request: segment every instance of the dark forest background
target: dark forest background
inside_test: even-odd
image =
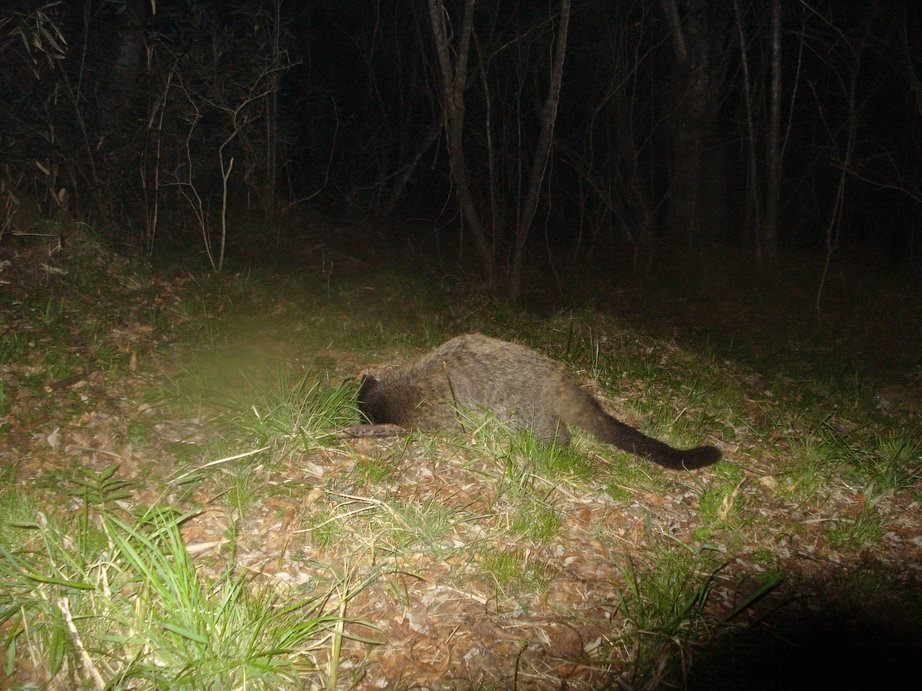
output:
[[[580,1],[338,0],[301,1],[5,0],[0,7],[0,154],[5,230],[16,231],[15,214],[31,205],[44,218],[66,213],[153,255],[179,250],[204,255],[216,271],[245,247],[273,248],[286,241],[283,217],[309,209],[334,217],[391,219],[362,225],[423,245],[435,240],[457,249],[495,291],[515,298],[530,287],[538,270],[605,267],[613,248],[628,246],[642,265],[659,243],[719,258],[721,251],[749,254],[770,273],[788,250],[816,251],[819,268],[844,247],[876,253],[900,268],[918,266],[922,214],[922,8],[911,0],[867,2],[767,0]]]

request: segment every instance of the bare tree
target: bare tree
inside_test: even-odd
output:
[[[450,55],[450,48],[446,24],[448,17],[441,0],[428,0],[431,23],[442,79],[445,118],[451,170],[462,214],[473,235],[489,288],[496,290],[496,267],[494,254],[487,239],[487,232],[473,199],[464,150],[465,91],[467,84],[467,71],[474,20],[474,7],[477,0],[465,0],[463,20],[457,38],[454,52],[457,56],[453,64]]]
[[[811,84],[817,107],[817,116],[823,125],[829,140],[830,154],[833,166],[838,169],[836,187],[824,232],[825,257],[815,299],[815,315],[818,322],[821,317],[822,300],[833,255],[838,248],[845,204],[848,174],[853,165],[861,112],[867,101],[859,92],[859,78],[862,58],[871,24],[865,26],[863,36],[849,37],[829,19],[811,8],[809,9],[829,28],[831,37],[828,43],[816,45],[813,50],[821,55],[831,74],[831,82],[838,86],[839,92],[836,96],[843,98],[846,109],[846,117],[844,123],[833,124],[827,119],[825,97]],[[857,38],[858,44],[854,44],[853,38]]]
[[[467,75],[467,67],[473,37],[475,0],[466,0],[462,22],[453,51],[457,58],[452,64],[446,23],[448,15],[441,0],[429,0],[431,22],[442,79],[444,108],[451,172],[463,218],[471,231],[491,290],[497,289],[496,255],[480,210],[474,200],[471,177],[464,151]],[[516,300],[521,295],[527,241],[537,210],[551,151],[560,95],[570,16],[570,0],[562,0],[553,57],[549,70],[548,88],[540,112],[540,128],[525,183],[525,192],[518,205],[515,224],[508,289],[510,298]],[[509,199],[502,199],[497,182],[497,145],[493,138],[491,89],[485,65],[490,59],[479,46],[481,82],[483,86],[485,123],[483,132],[487,163],[489,199],[494,241],[502,224],[500,209],[510,208]],[[524,164],[520,157],[516,165]],[[507,44],[497,50],[506,49]]]
[[[522,284],[522,271],[525,252],[526,241],[534,219],[549,157],[558,108],[570,15],[570,0],[561,0],[561,5],[555,54],[550,74],[547,95],[541,112],[541,130],[529,177],[527,194],[523,206],[522,213],[517,223],[515,245],[512,266],[510,293],[513,300],[517,300],[520,295]]]
[[[726,172],[725,153],[718,135],[718,114],[721,95],[724,88],[727,53],[723,37],[727,35],[727,18],[719,9],[720,5],[703,0],[662,0],[663,10],[670,28],[674,59],[674,67],[671,87],[672,137],[672,174],[670,184],[669,229],[690,244],[715,238],[726,224]]]
[[[739,45],[743,103],[747,169],[746,222],[756,258],[761,263],[772,264],[777,260],[778,246],[778,220],[784,150],[789,133],[782,133],[782,33],[780,0],[772,0],[769,38],[767,87],[751,69],[750,50],[754,48],[750,33],[758,35],[758,31],[750,31],[738,1],[733,0],[733,11]],[[791,87],[790,107],[793,111],[798,86],[803,45],[801,41]],[[764,5],[752,2],[748,8],[756,10],[754,21],[756,28],[761,24],[762,17],[758,12]],[[758,95],[768,91],[768,114],[764,113],[757,105],[766,101]],[[764,168],[759,165],[761,160],[765,161]]]
[[[766,144],[767,172],[767,187],[764,240],[760,245],[763,252],[758,258],[770,264],[777,260],[778,212],[781,181],[781,141],[780,137],[781,119],[781,90],[782,74],[781,51],[781,13],[780,0],[772,0],[771,41],[771,93],[769,131]]]

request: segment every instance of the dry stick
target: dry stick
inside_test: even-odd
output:
[[[263,452],[269,449],[268,445],[264,447],[215,460],[196,467],[183,473],[168,481],[171,483],[179,483],[184,479],[198,472],[210,467],[226,463]]]
[[[180,77],[178,85],[194,112],[186,138],[187,181],[176,181],[181,192],[190,204],[202,231],[207,256],[214,272],[219,274],[223,265],[227,226],[226,216],[228,195],[227,183],[233,169],[233,156],[225,167],[224,150],[237,136],[248,123],[239,120],[242,110],[251,103],[270,94],[265,90],[248,96],[235,108],[223,107],[205,98],[202,102],[214,108],[230,114],[231,118],[232,131],[222,142],[218,150],[220,172],[222,177],[221,216],[221,230],[217,261],[214,256],[208,231],[208,221],[204,206],[196,188],[193,178],[193,166],[191,154],[191,140],[193,132],[201,117],[200,109]],[[277,70],[270,70],[260,75],[257,81],[270,74]]]
[[[453,409],[461,430],[466,433],[466,428],[460,414],[460,404],[456,395],[450,375],[447,368],[447,364],[444,362],[442,363],[447,382],[452,397],[453,405]]]
[[[223,152],[220,153],[221,165],[222,186],[221,209],[221,229],[217,271],[220,273],[223,267],[225,251],[227,228],[227,210],[228,188],[228,180],[232,172],[234,161],[234,156],[230,157],[228,164],[226,168],[223,163]]]
[[[153,112],[146,126],[149,132],[154,128],[154,121],[156,117],[155,142],[153,178],[153,208],[147,215],[147,254],[152,255],[159,222],[159,215],[161,180],[163,124],[167,106],[168,97],[176,67],[175,62],[168,74],[165,86],[157,107],[159,111],[159,117]],[[142,186],[146,200],[148,192],[144,172],[144,162],[141,166],[142,178]]]
[[[238,135],[248,124],[248,120],[240,121],[242,110],[251,103],[271,94],[268,89],[255,94],[251,94],[233,110],[208,102],[213,106],[230,113],[231,119],[232,131],[224,140],[218,148],[219,167],[222,179],[221,210],[220,221],[221,227],[220,232],[218,258],[215,270],[218,274],[222,271],[225,252],[227,229],[227,216],[228,182],[233,169],[234,161],[234,156],[230,157],[226,166],[224,162],[224,151],[227,146],[236,139]],[[275,73],[275,68],[264,73],[257,78],[257,82],[264,76],[268,77]]]
[[[342,641],[344,634],[346,603],[351,597],[349,590],[348,583],[357,569],[357,565],[353,564],[347,570],[342,579],[342,589],[338,591],[340,596],[338,618],[333,632],[331,654],[328,667],[328,688],[335,689],[337,681],[338,663],[340,658]],[[366,584],[360,583],[357,590],[361,590]]]
[[[293,534],[312,532],[332,522],[338,522],[344,519],[376,508],[374,504],[369,504],[357,509],[352,510],[342,514],[337,514],[326,520],[309,528],[294,530]]]
[[[73,621],[67,598],[63,597],[58,599],[56,603],[62,614],[75,647],[80,655],[84,667],[87,673],[93,678],[95,688],[101,690],[105,689],[106,685],[102,677],[94,665],[82,642],[81,638]]]
[[[385,510],[389,515],[406,529],[410,529],[410,527],[402,517],[390,506],[385,502],[378,499],[342,493],[329,490],[325,490],[327,494],[342,497],[356,502],[365,503],[377,506]],[[353,511],[345,515],[347,516],[360,511]],[[332,517],[335,518],[340,518],[344,516]],[[327,520],[323,525],[331,521]]]
[[[193,133],[201,117],[201,112],[182,80],[181,75],[177,82],[182,93],[195,113],[190,120],[189,128],[186,134],[185,145],[187,180],[179,180],[178,174],[176,184],[179,188],[181,194],[187,201],[191,208],[202,233],[206,255],[214,271],[216,268],[208,230],[208,221],[202,200],[195,185],[193,177],[193,164],[191,152],[192,148],[191,143]]]
[[[337,684],[338,663],[340,656],[344,627],[347,593],[341,593],[341,599],[339,607],[339,614],[338,619],[334,628],[331,655],[329,662],[328,673],[328,680],[329,688],[335,689]]]

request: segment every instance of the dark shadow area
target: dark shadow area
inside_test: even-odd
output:
[[[878,591],[872,595],[854,590],[844,593],[842,580],[835,576],[827,582],[813,582],[805,589],[813,592],[784,602],[781,593],[759,608],[761,614],[753,613],[754,622],[727,629],[709,646],[696,654],[685,683],[689,689],[899,689],[918,688],[922,666],[922,601],[918,584],[887,587],[886,581],[877,581]],[[868,574],[862,568],[847,577],[853,584]]]

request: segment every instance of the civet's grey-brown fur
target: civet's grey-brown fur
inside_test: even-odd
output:
[[[364,375],[358,398],[359,411],[373,424],[392,423],[408,429],[434,430],[459,426],[457,407],[489,410],[502,420],[532,429],[539,439],[569,443],[569,426],[576,426],[617,447],[671,469],[696,469],[720,461],[720,451],[712,446],[701,446],[687,450],[680,450],[647,436],[605,412],[597,400],[580,386],[564,366],[524,346],[477,334],[465,334],[445,342],[409,366],[390,370],[378,375]]]

